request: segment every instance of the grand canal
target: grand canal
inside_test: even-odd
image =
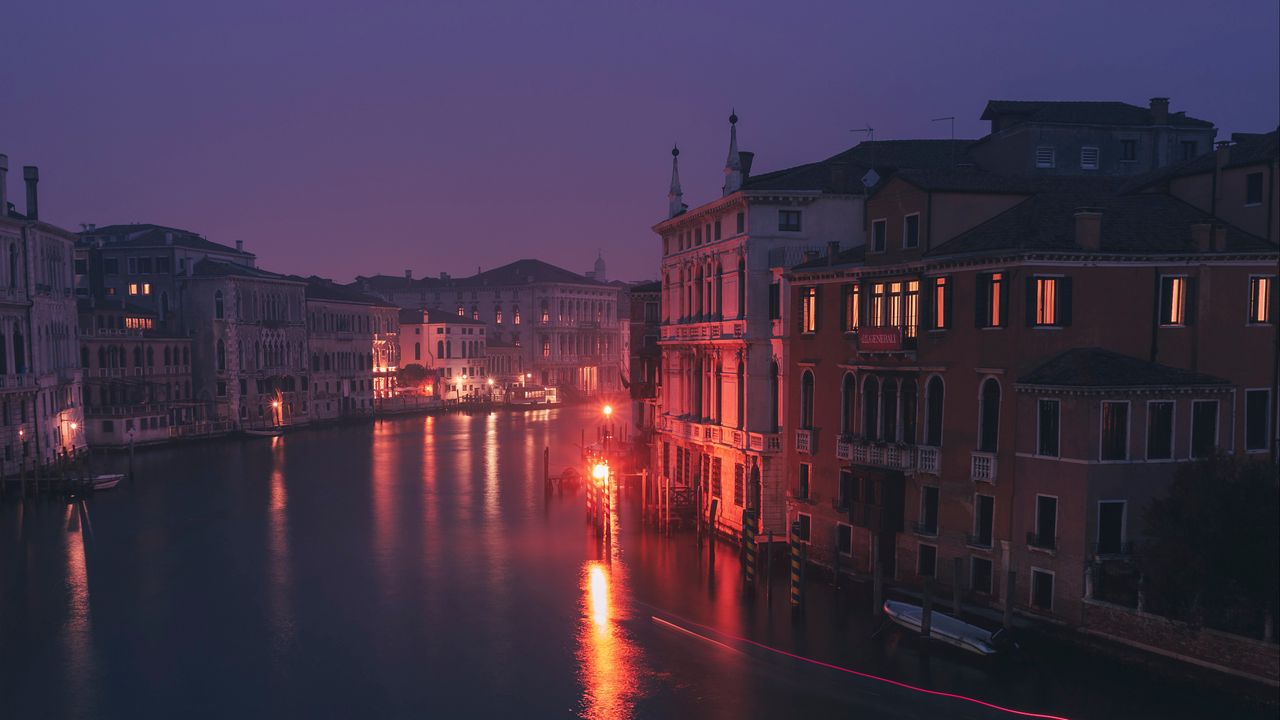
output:
[[[774,603],[743,595],[733,547],[699,552],[691,533],[658,536],[641,528],[635,502],[621,499],[608,548],[584,524],[583,498],[569,491],[544,497],[541,476],[542,448],[551,447],[553,473],[575,463],[579,432],[594,425],[595,409],[567,408],[548,411],[408,418],[300,431],[278,439],[234,439],[138,452],[132,477],[117,489],[75,503],[48,499],[0,504],[0,718],[303,717],[739,718],[754,717],[994,718],[1019,716],[938,691],[1022,711],[1076,718],[1274,717],[1274,712],[1225,689],[1206,689],[1076,650],[1031,642],[1015,660],[985,664],[944,651],[922,652],[919,642],[873,622],[859,585],[838,591],[813,574],[805,614],[793,617],[783,595],[781,562],[776,567]],[[858,671],[861,675],[815,664],[803,657]],[[122,469],[128,460],[118,456],[105,461]]]

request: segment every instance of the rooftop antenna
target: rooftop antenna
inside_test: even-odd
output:
[[[869,190],[877,184],[880,178],[874,167],[874,129],[868,124],[865,128],[855,129],[851,129],[850,132],[859,133],[865,133],[867,137],[867,141],[871,144],[868,150],[868,159],[869,171],[860,179],[863,186],[863,204],[864,238],[866,231],[866,205],[869,195]]]
[[[945,116],[931,119],[931,122],[949,121],[950,125],[950,139],[954,141],[955,137],[954,126],[955,116]]]

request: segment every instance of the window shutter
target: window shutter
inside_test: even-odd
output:
[[[920,315],[919,322],[920,327],[927,331],[933,328],[934,303],[935,301],[937,278],[929,278],[922,282],[923,292],[923,301],[919,307],[919,311]]]
[[[974,304],[975,312],[975,326],[981,328],[987,326],[988,312],[988,297],[990,285],[990,276],[985,274],[979,274],[976,279],[975,300]]]
[[[1000,307],[1002,310],[999,326],[1004,327],[1009,324],[1010,310],[1009,301],[1009,288],[1012,282],[1012,275],[1006,272],[1000,285]]]
[[[952,293],[954,282],[954,278],[949,278],[944,288],[943,306],[942,310],[943,316],[943,328],[951,328]]]
[[[1035,276],[1030,276],[1026,278],[1026,302],[1025,313],[1026,325],[1030,327],[1035,325],[1037,300],[1036,295],[1036,280]]]
[[[1158,281],[1159,292],[1157,313],[1158,317],[1158,323],[1162,325],[1169,323],[1173,315],[1172,306],[1173,301],[1172,294],[1172,283],[1170,278],[1164,277],[1160,277]]]
[[[1058,302],[1057,315],[1060,326],[1065,327],[1070,326],[1072,321],[1072,281],[1071,277],[1063,277],[1058,282],[1058,289],[1057,298]]]
[[[1188,276],[1186,282],[1184,316],[1184,325],[1191,325],[1196,321],[1197,307],[1196,282],[1197,278]]]
[[[814,303],[813,313],[814,317],[814,331],[816,332],[820,329],[821,319],[821,296],[822,286],[815,286],[813,301]]]

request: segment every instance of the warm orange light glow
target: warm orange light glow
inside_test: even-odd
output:
[[[608,581],[603,566],[594,563],[589,570],[589,586],[590,616],[594,624],[598,627],[606,627],[609,619],[609,596]]]
[[[494,385],[494,381],[491,377],[487,380],[487,384],[490,386]]]
[[[579,635],[579,657],[584,690],[581,709],[581,717],[600,720],[632,716],[639,684],[638,653],[617,621],[626,619],[625,605],[617,603],[622,593],[615,593],[614,583],[623,584],[610,568],[599,562],[589,562],[584,569],[582,587],[584,593],[582,630]]]
[[[73,432],[74,431],[78,429],[78,423],[74,422],[70,422],[70,428]]]
[[[605,405],[603,408],[603,412],[606,417],[610,417],[613,412],[613,409],[611,405]]]
[[[596,480],[601,481],[605,480],[608,476],[608,472],[609,472],[607,464],[599,463],[594,466],[592,473],[593,476]]]
[[[280,409],[281,405],[280,401],[277,400],[272,402],[272,407],[276,409]]]

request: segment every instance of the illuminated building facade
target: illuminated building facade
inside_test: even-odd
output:
[[[310,415],[312,421],[373,414],[375,398],[389,396],[394,390],[393,380],[398,361],[398,341],[394,346],[391,341],[398,338],[398,309],[386,302],[320,278],[301,279],[306,285],[307,348],[309,357]]]

